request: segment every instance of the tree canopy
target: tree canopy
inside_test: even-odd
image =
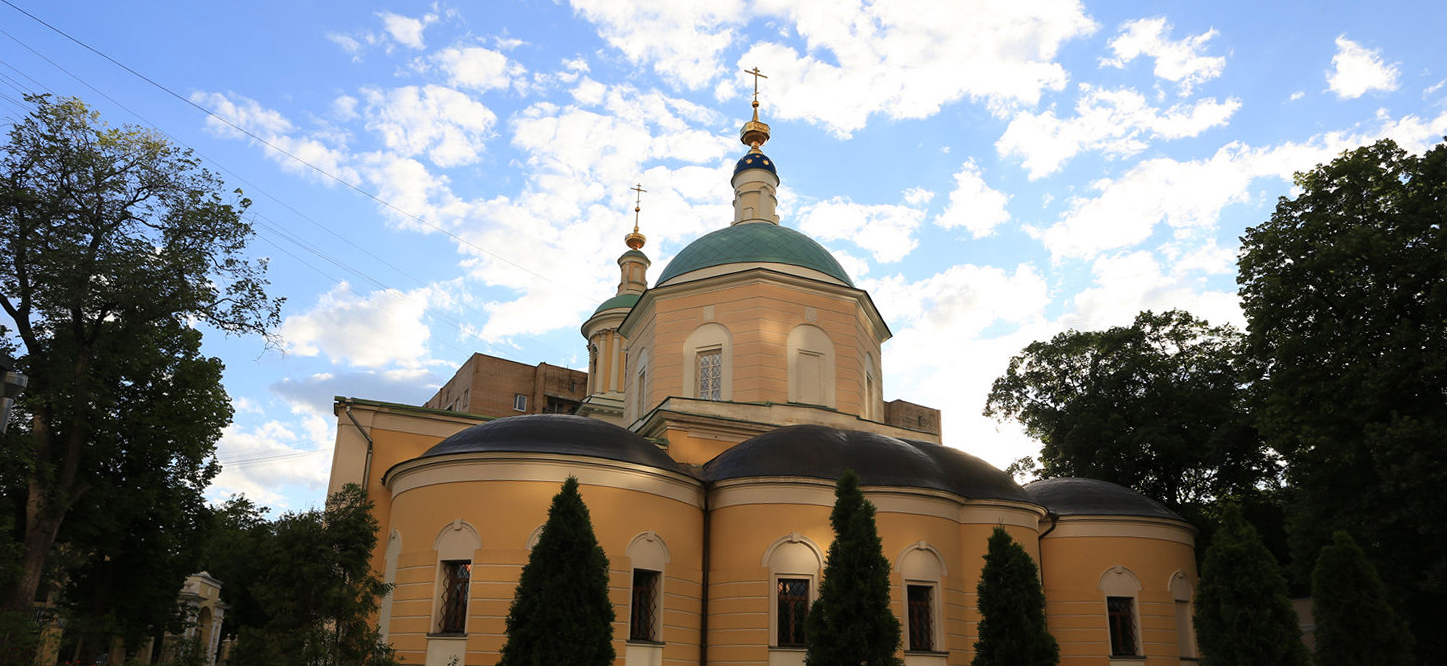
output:
[[[808,612],[805,628],[806,664],[810,666],[898,666],[903,663],[895,656],[901,642],[900,623],[890,609],[890,564],[883,552],[875,521],[875,508],[859,489],[859,476],[848,469],[836,483],[836,500],[830,518],[835,537],[829,548],[818,598]]]
[[[1177,510],[1215,498],[1253,492],[1274,480],[1277,470],[1244,409],[1243,381],[1248,371],[1239,353],[1242,335],[1230,326],[1215,327],[1180,310],[1161,313],[1141,312],[1130,326],[1113,327],[1103,331],[1066,331],[1047,341],[1034,342],[1010,360],[1006,373],[994,382],[984,412],[987,417],[1016,420],[1043,445],[1040,457],[1042,477],[1076,476],[1100,479],[1127,486]]]
[[[581,496],[576,477],[569,477],[552,501],[542,532],[523,569],[506,621],[507,638],[497,666],[606,666],[612,663],[616,655],[612,642],[612,623],[616,617],[608,593],[608,558],[595,538],[588,509]]]
[[[22,510],[20,567],[4,601],[7,608],[22,610],[31,605],[56,538],[70,539],[90,566],[120,555],[112,549],[138,535],[136,546],[152,555],[172,554],[198,519],[201,491],[215,473],[213,449],[232,412],[220,383],[221,362],[201,355],[199,325],[231,333],[267,333],[278,321],[280,302],[266,297],[265,264],[244,254],[253,230],[241,215],[250,202],[231,193],[190,154],[143,128],[110,128],[79,100],[26,97],[34,111],[13,123],[0,156],[0,304],[14,328],[0,331],[0,339],[17,345],[18,363],[31,381],[17,408],[27,419],[14,425],[5,446],[6,463],[19,469],[4,495]],[[144,578],[156,587],[142,594],[116,587],[132,577],[94,565],[77,577],[81,585],[115,603],[115,612],[131,617],[130,600],[158,599],[163,588],[172,599],[186,572],[175,565]],[[131,553],[138,565],[146,553]]]
[[[1384,578],[1390,597],[1404,601],[1423,656],[1447,652],[1447,609],[1439,602],[1447,591],[1447,500],[1440,488],[1447,484],[1447,448],[1440,443],[1447,426],[1447,297],[1447,145],[1440,144],[1420,156],[1409,155],[1388,139],[1347,152],[1333,161],[1295,176],[1300,195],[1280,200],[1269,220],[1248,230],[1242,239],[1238,284],[1248,322],[1247,351],[1265,371],[1253,390],[1258,423],[1269,444],[1285,456],[1295,497],[1291,526],[1296,574],[1303,579],[1335,529],[1354,533]]]
[[[231,513],[249,536],[231,543],[245,543],[256,537],[248,569],[257,575],[247,583],[246,593],[257,602],[240,627],[238,642],[227,663],[237,666],[393,666],[397,663],[389,646],[383,643],[371,619],[388,587],[371,568],[371,557],[378,540],[378,523],[372,513],[373,506],[358,484],[348,484],[329,498],[324,510],[284,514],[262,534],[256,534],[245,507],[232,502]]]
[[[985,561],[977,588],[977,605],[981,615],[972,666],[1053,666],[1059,662],[1059,645],[1046,627],[1045,598],[1035,563],[1021,545],[1015,541],[1003,527],[996,526],[989,540]]]

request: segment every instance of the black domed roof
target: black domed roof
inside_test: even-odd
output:
[[[597,419],[561,414],[538,414],[506,417],[477,425],[450,436],[418,457],[423,458],[462,453],[489,452],[545,453],[588,456],[650,466],[679,472],[679,466],[657,446],[633,432]]]
[[[1182,518],[1159,503],[1128,488],[1110,482],[1083,478],[1055,478],[1030,483],[1023,488],[1033,500],[1061,516],[1088,515],[1149,517],[1182,520]]]
[[[752,438],[731,448],[704,465],[703,474],[709,480],[763,477],[795,476],[835,480],[850,468],[859,474],[862,485],[924,488],[949,492],[968,498],[1031,501],[1024,491],[1006,474],[974,456],[939,444],[896,438],[878,434],[812,425],[799,425],[780,428]]]
[[[755,152],[751,151],[743,156],[737,163],[734,173],[736,175],[740,172],[747,169],[758,168],[764,169],[777,175],[776,167],[772,159],[768,157],[761,152]]]

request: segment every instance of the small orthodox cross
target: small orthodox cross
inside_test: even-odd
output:
[[[635,204],[635,233],[638,229],[639,216],[641,209],[641,194],[645,192],[640,183],[629,190],[637,192]]]
[[[758,68],[756,66],[751,70],[744,70],[745,72],[754,76],[754,96],[753,101],[757,104],[758,90],[758,82],[759,78],[768,78],[767,76],[762,74]]]

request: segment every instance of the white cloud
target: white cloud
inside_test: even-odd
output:
[[[1398,89],[1399,67],[1384,61],[1380,50],[1366,48],[1342,35],[1336,38],[1337,51],[1332,60],[1332,69],[1327,75],[1329,89],[1344,99],[1353,99],[1373,90],[1388,92]]]
[[[827,2],[806,0],[572,0],[576,12],[597,25],[602,36],[634,62],[649,64],[669,81],[696,90],[712,84],[721,100],[752,89],[752,80],[740,71],[759,65],[768,77],[764,94],[772,117],[807,119],[842,137],[863,127],[871,114],[883,113],[893,118],[922,118],[937,112],[942,105],[968,96],[1001,104],[1036,104],[1042,90],[1063,88],[1068,74],[1053,58],[1063,41],[1092,32],[1096,27],[1078,0],[1050,0],[1028,3],[941,3],[930,0]],[[735,73],[727,75],[721,59],[740,28],[751,19],[776,23],[780,40],[797,38],[804,50],[780,41],[758,41],[734,63]]]
[[[954,176],[956,184],[949,197],[949,203],[946,209],[933,220],[935,224],[944,228],[965,227],[976,239],[992,233],[995,227],[1007,221],[1010,216],[1006,207],[1009,199],[1007,195],[991,188],[984,181],[980,169],[972,159],[966,161]]]
[[[923,208],[909,205],[881,204],[870,205],[855,203],[844,197],[835,197],[828,200],[804,207],[797,215],[799,230],[816,239],[829,240],[849,240],[861,248],[871,253],[876,261],[886,263],[900,261],[919,244],[914,235],[926,212]]]
[[[1072,196],[1069,208],[1055,224],[1044,230],[1026,228],[1039,237],[1055,257],[1091,258],[1104,251],[1135,246],[1150,238],[1162,221],[1174,229],[1176,238],[1207,235],[1216,227],[1223,207],[1250,199],[1250,186],[1257,177],[1289,180],[1292,174],[1330,160],[1342,151],[1389,137],[1410,152],[1420,152],[1447,131],[1447,112],[1428,120],[1409,115],[1395,121],[1382,115],[1376,128],[1356,134],[1338,133],[1321,134],[1303,143],[1289,142],[1257,149],[1238,142],[1228,143],[1209,158],[1185,162],[1164,158],[1143,161],[1117,179],[1102,179],[1091,185],[1096,197]]]
[[[287,506],[288,489],[304,496],[315,496],[325,488],[329,473],[332,448],[335,439],[334,422],[320,415],[295,409],[290,420],[269,420],[249,428],[234,422],[225,429],[217,445],[216,454],[222,469],[206,492],[212,501],[220,501],[233,494],[243,494],[259,504],[280,509],[305,508]]]
[[[1081,83],[1081,95],[1076,104],[1076,116],[1059,119],[1051,109],[1038,113],[1022,112],[1015,117],[995,145],[1001,156],[1021,156],[1032,180],[1056,172],[1068,159],[1085,150],[1100,150],[1111,156],[1129,156],[1144,150],[1152,139],[1174,139],[1195,136],[1213,127],[1224,125],[1242,104],[1235,98],[1219,101],[1214,98],[1201,99],[1189,104],[1178,104],[1163,110],[1152,107],[1141,93],[1130,89],[1101,89]]]
[[[1189,271],[1179,270],[1166,273],[1157,258],[1149,252],[1138,251],[1097,258],[1092,265],[1093,284],[1072,297],[1073,312],[1061,319],[1062,328],[1093,330],[1128,324],[1143,310],[1161,311],[1176,308],[1184,309],[1217,325],[1228,323],[1243,327],[1244,319],[1236,293],[1204,290]]]
[[[427,85],[422,87],[410,86],[386,90],[370,89],[362,91],[367,103],[367,128],[379,134],[387,148],[400,156],[412,157],[423,154],[437,166],[446,168],[466,165],[478,161],[496,121],[496,115],[484,105],[457,90],[437,85]]]
[[[844,138],[865,125],[870,114],[883,113],[892,118],[923,118],[934,114],[945,104],[967,97],[986,100],[999,109],[1018,104],[1035,105],[1043,90],[1061,90],[1067,82],[1067,73],[1053,58],[1064,41],[1093,32],[1096,27],[1077,0],[1056,0],[1043,2],[947,3],[924,0],[840,4],[800,0],[763,0],[756,5],[760,13],[790,21],[806,48],[803,53],[788,45],[765,41],[754,44],[737,62],[740,70],[760,63],[769,76],[765,96],[770,116],[808,120]],[[739,88],[745,90],[747,74],[735,73]]]
[[[573,9],[583,17],[597,25],[601,36],[635,63],[647,63],[667,79],[692,89],[698,89],[714,79],[722,69],[718,56],[733,42],[734,32],[744,19],[745,3],[740,0],[572,0]]]
[[[410,48],[419,50],[425,48],[423,33],[427,26],[436,21],[438,17],[434,14],[429,14],[419,18],[407,17],[389,12],[380,12],[376,15],[382,19],[384,30],[395,41]]]
[[[1215,30],[1173,41],[1167,38],[1173,27],[1162,18],[1136,20],[1123,25],[1119,35],[1110,41],[1109,46],[1116,57],[1102,59],[1102,64],[1122,68],[1138,57],[1144,56],[1155,59],[1154,73],[1156,77],[1177,83],[1180,94],[1187,96],[1196,85],[1220,77],[1225,65],[1225,57],[1203,55],[1207,42],[1218,34]]]
[[[504,90],[520,82],[526,71],[522,65],[510,59],[501,52],[481,47],[472,46],[447,48],[433,55],[432,59],[447,76],[449,85],[481,92],[500,89]]]
[[[359,176],[350,164],[345,145],[347,136],[341,133],[325,131],[308,136],[297,138],[298,129],[279,112],[263,107],[255,101],[235,94],[196,92],[191,95],[191,101],[211,110],[216,116],[208,116],[205,122],[206,130],[218,136],[247,140],[263,148],[267,157],[279,164],[283,169],[329,185],[335,182],[318,170],[352,183],[358,182]]]
[[[326,355],[332,362],[368,368],[396,365],[416,367],[425,361],[430,330],[423,317],[432,300],[445,300],[445,296],[432,288],[421,288],[408,292],[393,290],[377,291],[365,296],[358,295],[344,281],[321,297],[311,311],[286,317],[279,330],[286,352],[302,356]]]
[[[864,282],[876,303],[889,304],[885,313],[896,335],[884,348],[885,399],[903,398],[942,409],[944,420],[944,441],[1002,467],[1014,458],[1038,451],[1039,445],[1012,427],[1000,432],[994,423],[980,415],[992,381],[1002,373],[1010,356],[1049,330],[1043,316],[1050,299],[1046,279],[1031,265],[1019,265],[1012,271],[989,266],[959,265],[917,282],[908,282],[898,276]]]

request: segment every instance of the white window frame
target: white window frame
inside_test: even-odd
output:
[[[1141,608],[1139,600],[1139,593],[1142,587],[1138,577],[1125,566],[1115,566],[1102,573],[1098,588],[1102,592],[1101,601],[1105,619],[1106,639],[1104,644],[1109,658],[1125,661],[1145,656],[1143,637],[1141,631]],[[1108,600],[1112,597],[1131,599],[1131,618],[1133,625],[1135,655],[1115,654],[1110,633],[1110,621]]]
[[[527,406],[527,396],[524,394],[515,394],[513,406],[514,411],[521,412],[526,412]]]
[[[733,365],[732,335],[728,328],[716,322],[707,322],[697,327],[688,335],[683,344],[684,397],[699,399],[711,399],[700,396],[698,375],[699,365],[699,355],[716,352],[720,353],[720,364],[719,401],[732,401]]]
[[[769,569],[769,591],[768,595],[769,611],[769,648],[773,650],[796,651],[802,652],[803,648],[794,646],[780,647],[778,643],[778,583],[779,579],[805,579],[809,581],[809,607],[817,601],[819,584],[823,562],[823,551],[812,540],[797,533],[792,533],[774,541],[765,551],[761,564]]]

